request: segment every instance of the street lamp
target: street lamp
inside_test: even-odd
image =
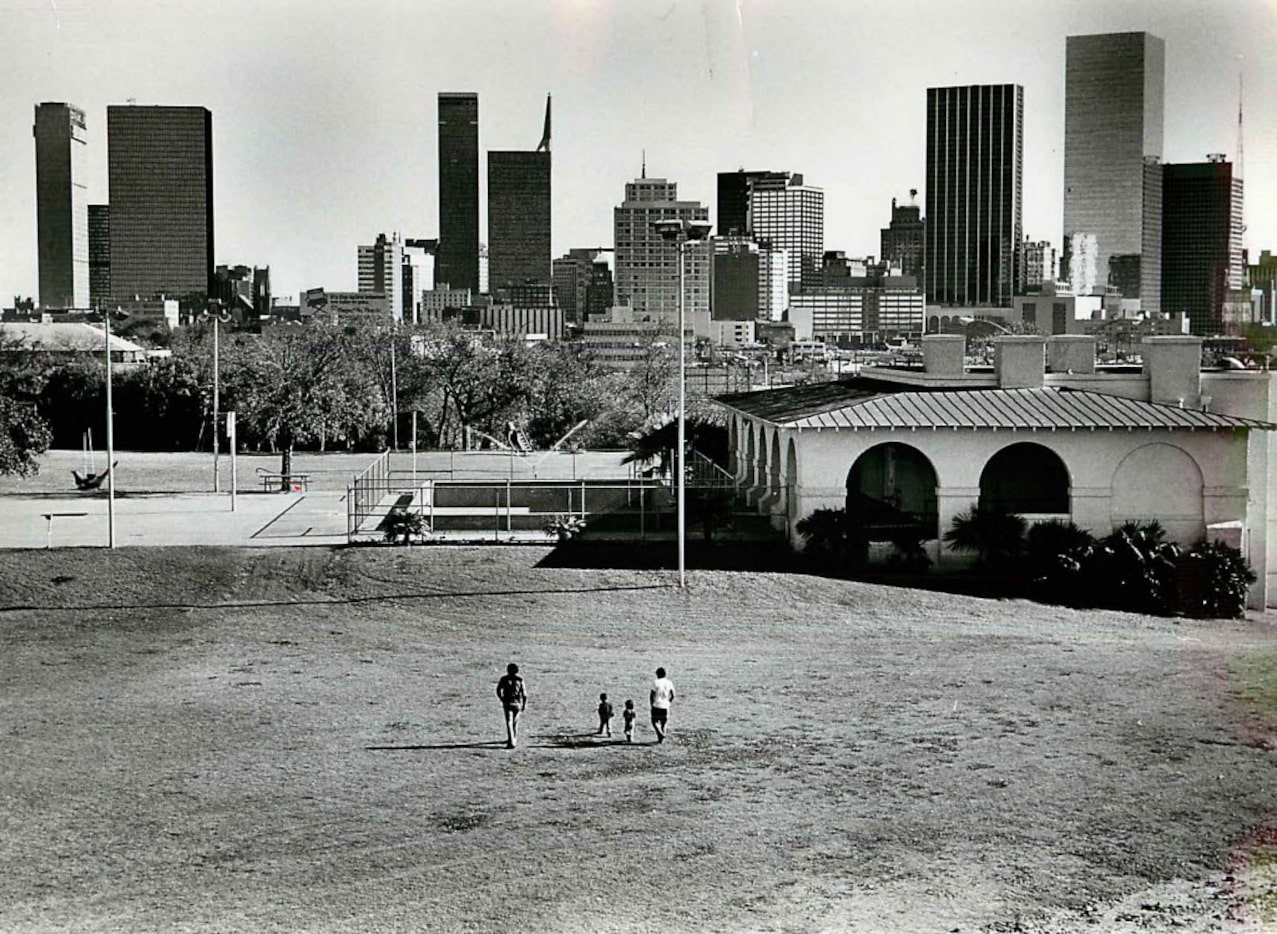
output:
[[[106,378],[106,392],[105,396],[106,416],[107,469],[106,475],[108,496],[108,547],[113,550],[116,545],[115,541],[114,478],[115,474],[114,467],[113,420],[111,322],[113,317],[127,318],[128,314],[118,307],[113,312],[109,310],[103,311],[99,303],[99,311],[104,323]]]
[[[658,220],[653,225],[664,240],[676,246],[678,257],[678,305],[679,375],[679,394],[677,418],[677,517],[679,588],[686,588],[686,579],[685,539],[686,535],[685,468],[686,425],[685,412],[686,370],[684,260],[688,243],[705,240],[712,228],[708,221],[678,218]]]
[[[220,492],[219,471],[220,437],[219,433],[220,407],[219,362],[219,322],[229,322],[231,318],[229,312],[222,308],[219,299],[208,302],[200,317],[206,319],[211,318],[213,325],[213,417],[212,430],[213,452],[213,477],[214,493]]]

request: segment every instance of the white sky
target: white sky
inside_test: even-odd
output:
[[[1277,250],[1277,0],[556,0],[0,0],[0,301],[36,293],[33,108],[40,101],[69,101],[88,111],[90,203],[107,201],[105,107],[114,103],[203,105],[214,113],[216,263],[270,264],[275,295],[295,295],[303,288],[354,289],[357,246],[383,231],[437,237],[436,94],[442,90],[479,92],[481,150],[535,148],[547,91],[554,95],[553,246],[556,257],[571,247],[612,244],[612,211],[647,151],[648,174],[677,180],[681,197],[708,203],[713,218],[717,172],[738,168],[798,171],[826,192],[826,248],[876,256],[893,197],[924,187],[925,88],[953,84],[1017,82],[1025,87],[1025,234],[1060,245],[1065,37],[1070,34],[1146,30],[1166,40],[1165,162],[1202,161],[1209,151],[1236,155],[1238,74],[1245,73],[1247,246]]]

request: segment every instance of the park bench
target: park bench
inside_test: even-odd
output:
[[[46,549],[51,549],[51,544],[53,520],[56,518],[66,518],[83,517],[87,516],[87,512],[53,512],[40,514],[47,520],[47,526]]]
[[[302,473],[292,473],[288,478],[289,482],[285,485],[284,474],[258,471],[262,484],[263,492],[279,491],[284,492],[302,492],[308,490],[309,482],[309,475]]]

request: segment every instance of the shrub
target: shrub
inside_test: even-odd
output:
[[[1248,587],[1257,580],[1257,576],[1240,551],[1224,543],[1201,540],[1182,556],[1177,566],[1176,609],[1185,615],[1202,618],[1236,618],[1243,615]]]
[[[902,529],[894,533],[891,539],[894,550],[887,562],[888,568],[908,572],[924,572],[930,568],[932,562],[923,545],[927,535],[920,529]]]
[[[548,534],[555,535],[561,544],[579,536],[585,529],[587,523],[583,517],[570,514],[558,514],[547,521],[543,527]]]
[[[1176,563],[1181,552],[1177,545],[1165,542],[1165,531],[1159,523],[1153,521],[1148,523],[1127,522],[1100,541],[1091,553],[1083,572],[1087,575],[1092,604],[1129,611],[1165,615],[1170,612],[1174,602]]]
[[[1093,536],[1070,521],[1053,519],[1037,523],[1030,527],[1025,537],[1024,568],[1035,596],[1044,601],[1053,603],[1076,604],[1086,591],[1084,571],[1096,546],[1096,541]]]
[[[1006,570],[1019,558],[1023,550],[1026,522],[1021,516],[1001,510],[975,505],[955,517],[951,529],[943,535],[943,540],[957,551],[976,554],[980,565],[995,570]]]
[[[795,529],[805,540],[803,555],[810,563],[827,568],[858,567],[863,565],[867,556],[868,544],[858,527],[853,525],[845,509],[820,508],[796,522]]]
[[[420,539],[430,532],[430,528],[425,516],[419,512],[393,511],[385,520],[382,525],[383,533],[385,541],[392,544],[410,544],[415,539]]]

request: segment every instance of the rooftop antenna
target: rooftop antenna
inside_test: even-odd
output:
[[[551,134],[551,95],[547,94],[546,106],[543,131],[543,135],[536,151],[541,151],[550,152]]]
[[[1243,120],[1243,73],[1239,71],[1239,95],[1238,106],[1236,174],[1238,178],[1242,178],[1244,174]]]
[[[641,179],[646,179],[646,167],[645,148],[641,150],[642,158]]]

